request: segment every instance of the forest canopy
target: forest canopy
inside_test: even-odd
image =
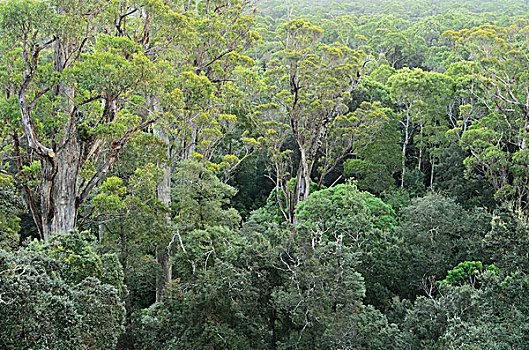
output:
[[[379,0],[363,1],[255,0],[6,0],[0,4],[0,349],[529,349],[529,263],[526,249],[529,239],[529,3],[518,0]]]

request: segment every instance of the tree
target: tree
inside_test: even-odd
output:
[[[468,168],[485,175],[493,185],[497,199],[510,200],[517,209],[525,210],[527,206],[527,184],[529,180],[527,172],[527,157],[529,125],[529,93],[527,89],[528,77],[526,73],[529,61],[526,56],[526,35],[529,27],[526,20],[520,20],[508,28],[488,25],[457,31],[448,31],[443,35],[450,40],[453,49],[463,61],[472,60],[472,64],[467,64],[471,73],[479,84],[484,93],[475,97],[485,106],[489,113],[487,116],[475,121],[462,137],[461,142],[472,154],[467,160]]]
[[[92,242],[86,240],[86,235],[74,232],[69,235],[53,236],[50,243],[34,243],[28,248],[10,254],[0,249],[0,304],[4,315],[0,323],[4,330],[0,336],[0,346],[13,349],[32,348],[43,346],[59,349],[69,349],[76,347],[83,349],[106,349],[115,347],[119,336],[123,332],[124,310],[120,295],[123,290],[123,277],[120,264],[111,264],[112,256],[102,256],[96,253]]]
[[[306,239],[315,247],[319,244],[336,243],[339,247],[344,246],[357,254],[358,261],[355,270],[363,275],[365,280],[367,295],[366,301],[380,309],[384,309],[393,295],[399,292],[399,286],[391,282],[399,279],[400,268],[399,239],[395,230],[397,226],[396,216],[392,208],[370,193],[359,191],[354,184],[344,184],[312,193],[304,203],[300,205],[298,213],[300,233],[307,235]]]
[[[272,103],[263,105],[261,109],[278,107],[278,115],[270,114],[274,119],[268,122],[280,127],[281,132],[274,131],[271,135],[284,135],[285,131],[289,132],[295,140],[300,159],[295,174],[296,181],[292,198],[287,202],[286,219],[293,222],[296,204],[305,200],[309,194],[310,178],[322,144],[329,133],[335,118],[346,114],[347,110],[344,100],[355,87],[361,74],[363,55],[344,46],[330,46],[317,43],[322,33],[321,28],[303,20],[292,20],[281,27],[278,34],[283,48],[277,53],[278,59],[270,62],[266,74],[266,78],[273,94]],[[281,151],[283,136],[279,136],[273,161],[275,171],[282,171],[287,154]],[[264,139],[271,134],[266,131],[263,135]],[[283,185],[276,183],[278,190]]]
[[[381,108],[379,103],[362,102],[360,106],[353,112],[343,116],[336,117],[332,123],[327,134],[323,139],[321,143],[321,155],[318,161],[319,165],[318,170],[320,174],[318,184],[318,189],[322,188],[326,176],[342,162],[346,158],[353,157],[357,157],[368,150],[382,136],[384,128],[389,120],[385,110]]]
[[[19,242],[20,219],[18,215],[22,210],[24,206],[21,196],[16,191],[16,187],[14,186],[14,182],[11,176],[1,174],[0,179],[0,249],[12,249],[17,247]]]
[[[131,39],[127,36],[133,24],[147,27],[147,12],[142,11],[143,5],[103,6],[97,1],[89,2],[68,1],[54,2],[28,1],[9,1],[2,5],[0,17],[0,34],[4,43],[3,54],[9,56],[13,64],[9,76],[10,88],[2,97],[10,102],[14,95],[20,109],[20,125],[24,130],[28,148],[36,154],[41,166],[39,190],[41,219],[33,210],[34,219],[43,239],[47,240],[52,232],[66,233],[75,227],[78,209],[87,199],[90,193],[116,161],[122,150],[134,134],[154,123],[161,116],[148,114],[141,94],[156,81],[154,65],[144,54],[148,40],[144,32]],[[94,171],[82,179],[81,171],[88,166],[94,166]],[[30,206],[34,206],[35,198],[26,192]],[[14,143],[21,144],[17,133],[13,133]]]
[[[400,134],[397,129],[397,124],[396,115],[390,111],[386,111],[387,119],[381,121],[380,130],[376,138],[371,142],[358,150],[355,158],[349,159],[344,162],[344,175],[347,177],[352,177],[357,180],[359,189],[369,191],[376,194],[380,194],[391,189],[395,186],[395,180],[393,176],[397,173],[400,165],[402,156],[399,144],[400,140]]]
[[[482,259],[485,255],[479,243],[490,230],[490,216],[484,211],[477,209],[470,211],[465,210],[451,199],[433,194],[413,200],[411,205],[402,210],[404,217],[403,221],[399,229],[402,235],[405,246],[409,252],[410,260],[408,267],[408,275],[410,287],[415,286],[425,288],[424,283],[428,283],[429,279],[442,278],[449,268],[464,260]]]
[[[448,106],[452,93],[452,87],[453,83],[450,77],[437,73],[426,72],[420,69],[404,69],[399,73],[391,76],[388,81],[392,98],[402,109],[399,124],[403,134],[402,149],[402,164],[401,187],[403,187],[406,173],[406,163],[408,146],[413,139],[420,151],[417,157],[417,170],[422,171],[422,154],[426,145],[430,144],[429,150],[431,167],[430,185],[433,181],[436,148],[440,145],[447,127],[445,122]]]
[[[522,273],[507,274],[492,265],[485,267],[479,261],[475,262],[466,261],[458,265],[455,269],[448,271],[449,278],[456,275],[467,281],[466,283],[452,283],[448,278],[433,285],[431,294],[427,297],[421,297],[416,300],[412,309],[408,312],[402,325],[411,349],[436,348],[456,349],[467,348],[479,348],[496,349],[524,347],[527,340],[527,330],[525,325],[528,316],[524,298],[527,281],[527,276]]]
[[[277,266],[286,277],[284,285],[277,287],[272,294],[274,307],[282,316],[282,321],[290,326],[279,340],[280,348],[296,347],[330,349],[344,349],[352,347],[371,349],[381,349],[388,346],[399,349],[402,345],[396,327],[388,323],[384,316],[371,306],[363,305],[361,300],[365,291],[361,275],[354,270],[357,259],[354,247],[329,240],[314,241],[302,233],[295,233],[293,239],[288,241],[279,252]],[[379,330],[374,337],[372,332],[374,326]]]
[[[253,60],[241,53],[253,43],[258,37],[251,29],[254,23],[253,17],[247,13],[248,4],[243,1],[219,1],[214,4],[189,3],[166,10],[168,14],[162,16],[161,27],[152,29],[160,37],[165,39],[163,50],[152,56],[152,61],[164,58],[167,90],[172,91],[168,96],[160,95],[157,90],[152,91],[150,98],[153,110],[174,115],[167,123],[161,123],[152,130],[165,145],[165,158],[158,161],[160,167],[164,167],[164,176],[157,189],[159,201],[171,208],[171,180],[173,167],[177,161],[199,160],[203,165],[219,173],[224,172],[226,183],[234,170],[253,151],[253,143],[245,142],[241,130],[241,140],[237,140],[240,147],[232,147],[230,142],[228,151],[222,149],[224,139],[237,138],[233,134],[240,133],[236,127],[238,114],[244,113],[244,96],[241,80],[246,72],[243,66],[252,66]],[[171,258],[168,245],[175,237],[175,229],[169,210],[165,217],[164,234],[160,235],[157,245],[157,258],[164,275],[159,277],[157,292],[157,301],[161,300],[164,283],[171,282]]]

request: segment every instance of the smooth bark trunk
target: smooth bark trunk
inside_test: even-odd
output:
[[[163,297],[163,292],[166,284],[172,281],[172,261],[169,247],[167,241],[164,236],[157,245],[156,255],[156,259],[160,267],[161,273],[157,274],[156,293],[156,301],[161,301]],[[157,197],[168,209],[171,204],[171,172],[172,154],[168,134],[156,127],[154,132],[167,146],[166,160],[157,165],[164,170],[163,181],[157,186]],[[170,213],[168,211],[165,215],[164,219],[168,233],[171,233],[172,222]]]
[[[292,205],[290,209],[291,213],[291,219],[292,223],[296,224],[295,211],[297,206],[299,202],[304,202],[308,197],[310,193],[310,177],[312,170],[312,165],[314,161],[313,157],[309,158],[304,150],[301,150],[300,165],[299,163],[296,179],[293,199],[292,201]]]
[[[406,115],[406,120],[404,124],[403,122],[404,130],[404,139],[402,149],[402,158],[401,163],[402,167],[401,182],[401,188],[404,188],[404,180],[406,172],[406,159],[407,145],[409,141],[409,135],[410,117],[408,113]]]
[[[432,158],[431,162],[431,166],[430,183],[430,188],[433,188],[434,175],[434,171],[435,167],[434,159]]]
[[[156,259],[160,267],[161,274],[157,274],[156,301],[161,301],[163,297],[163,292],[166,284],[172,281],[172,261],[168,245],[166,239],[162,239],[157,246],[156,255]],[[171,185],[171,171],[170,160],[168,159],[167,164],[164,168],[164,178],[158,187],[158,199],[165,205],[169,207],[171,203],[170,195]],[[169,231],[171,227],[171,218],[168,212],[165,217],[166,226]]]

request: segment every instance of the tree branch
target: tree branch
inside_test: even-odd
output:
[[[149,120],[127,131],[119,140],[112,143],[111,146],[110,156],[108,158],[97,172],[86,185],[79,195],[76,200],[76,208],[79,208],[81,204],[85,201],[93,189],[113,165],[119,156],[123,147],[126,145],[132,135],[156,122],[160,117],[160,116]]]
[[[21,113],[22,123],[27,135],[29,146],[35,150],[40,156],[53,160],[55,158],[55,154],[53,150],[43,145],[39,140],[32,120],[31,119],[31,111],[27,103],[26,96],[29,85],[32,81],[37,68],[40,49],[39,45],[36,45],[32,56],[34,64],[28,63],[29,72],[23,71],[23,81],[19,88],[17,96]],[[27,52],[24,53],[25,59],[27,56]],[[27,51],[25,47],[23,51]]]
[[[36,207],[35,201],[32,195],[29,187],[26,181],[24,181],[22,158],[20,150],[20,145],[18,135],[15,130],[13,134],[14,143],[14,147],[15,153],[17,160],[17,164],[20,181],[25,193],[26,199],[30,208],[31,213],[41,239],[44,239],[43,232],[42,223]]]

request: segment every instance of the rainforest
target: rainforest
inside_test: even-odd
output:
[[[0,2],[0,350],[66,350],[73,349],[226,350],[263,349],[276,350],[393,349],[398,350],[529,349],[529,2],[520,0],[5,0]]]

